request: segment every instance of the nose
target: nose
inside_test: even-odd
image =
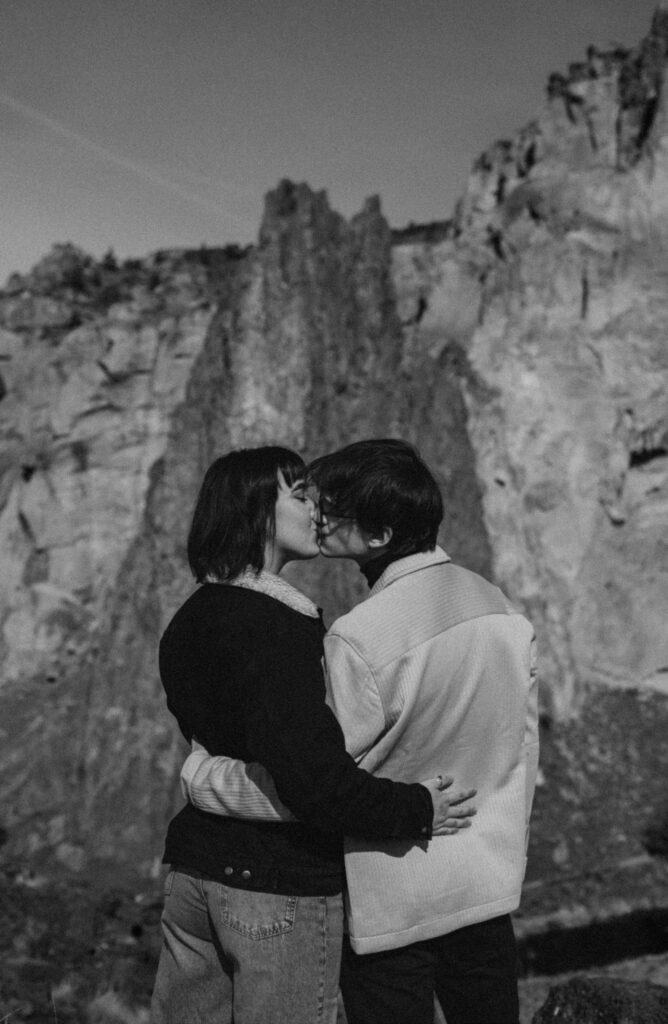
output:
[[[319,502],[315,501],[312,514],[312,518],[320,535],[322,533],[326,526],[326,520]]]

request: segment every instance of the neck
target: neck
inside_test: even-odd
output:
[[[358,562],[359,568],[366,579],[369,587],[372,588],[388,566],[400,558],[405,557],[405,555],[385,550],[383,552],[368,559],[363,562]]]
[[[281,551],[277,551],[272,545],[267,544],[264,553],[263,570],[278,576],[287,563],[288,559],[286,559]]]

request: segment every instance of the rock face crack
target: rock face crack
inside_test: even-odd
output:
[[[668,456],[668,445],[661,445],[663,446],[643,448],[631,452],[630,460],[629,464],[630,468],[635,468],[640,466],[644,466],[655,460],[662,459]]]

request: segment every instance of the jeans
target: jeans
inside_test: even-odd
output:
[[[449,1024],[519,1024],[516,947],[510,915],[504,915],[436,938],[381,952],[361,955],[355,954],[346,940],[344,946],[341,975],[341,987],[348,1024],[434,1024],[434,992]]]
[[[171,870],[166,877],[164,910],[162,918],[163,941],[151,1007],[151,1024],[249,1024],[336,1024],[343,920],[342,896],[286,896],[229,887],[197,872]]]

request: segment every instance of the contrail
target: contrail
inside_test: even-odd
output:
[[[228,209],[197,193],[183,188],[176,182],[141,164],[135,162],[98,143],[56,119],[0,90],[0,103],[21,116],[76,144],[99,158],[124,170],[152,185],[159,187],[177,195],[182,199],[196,204],[221,216],[227,217],[245,229],[248,225]]]

